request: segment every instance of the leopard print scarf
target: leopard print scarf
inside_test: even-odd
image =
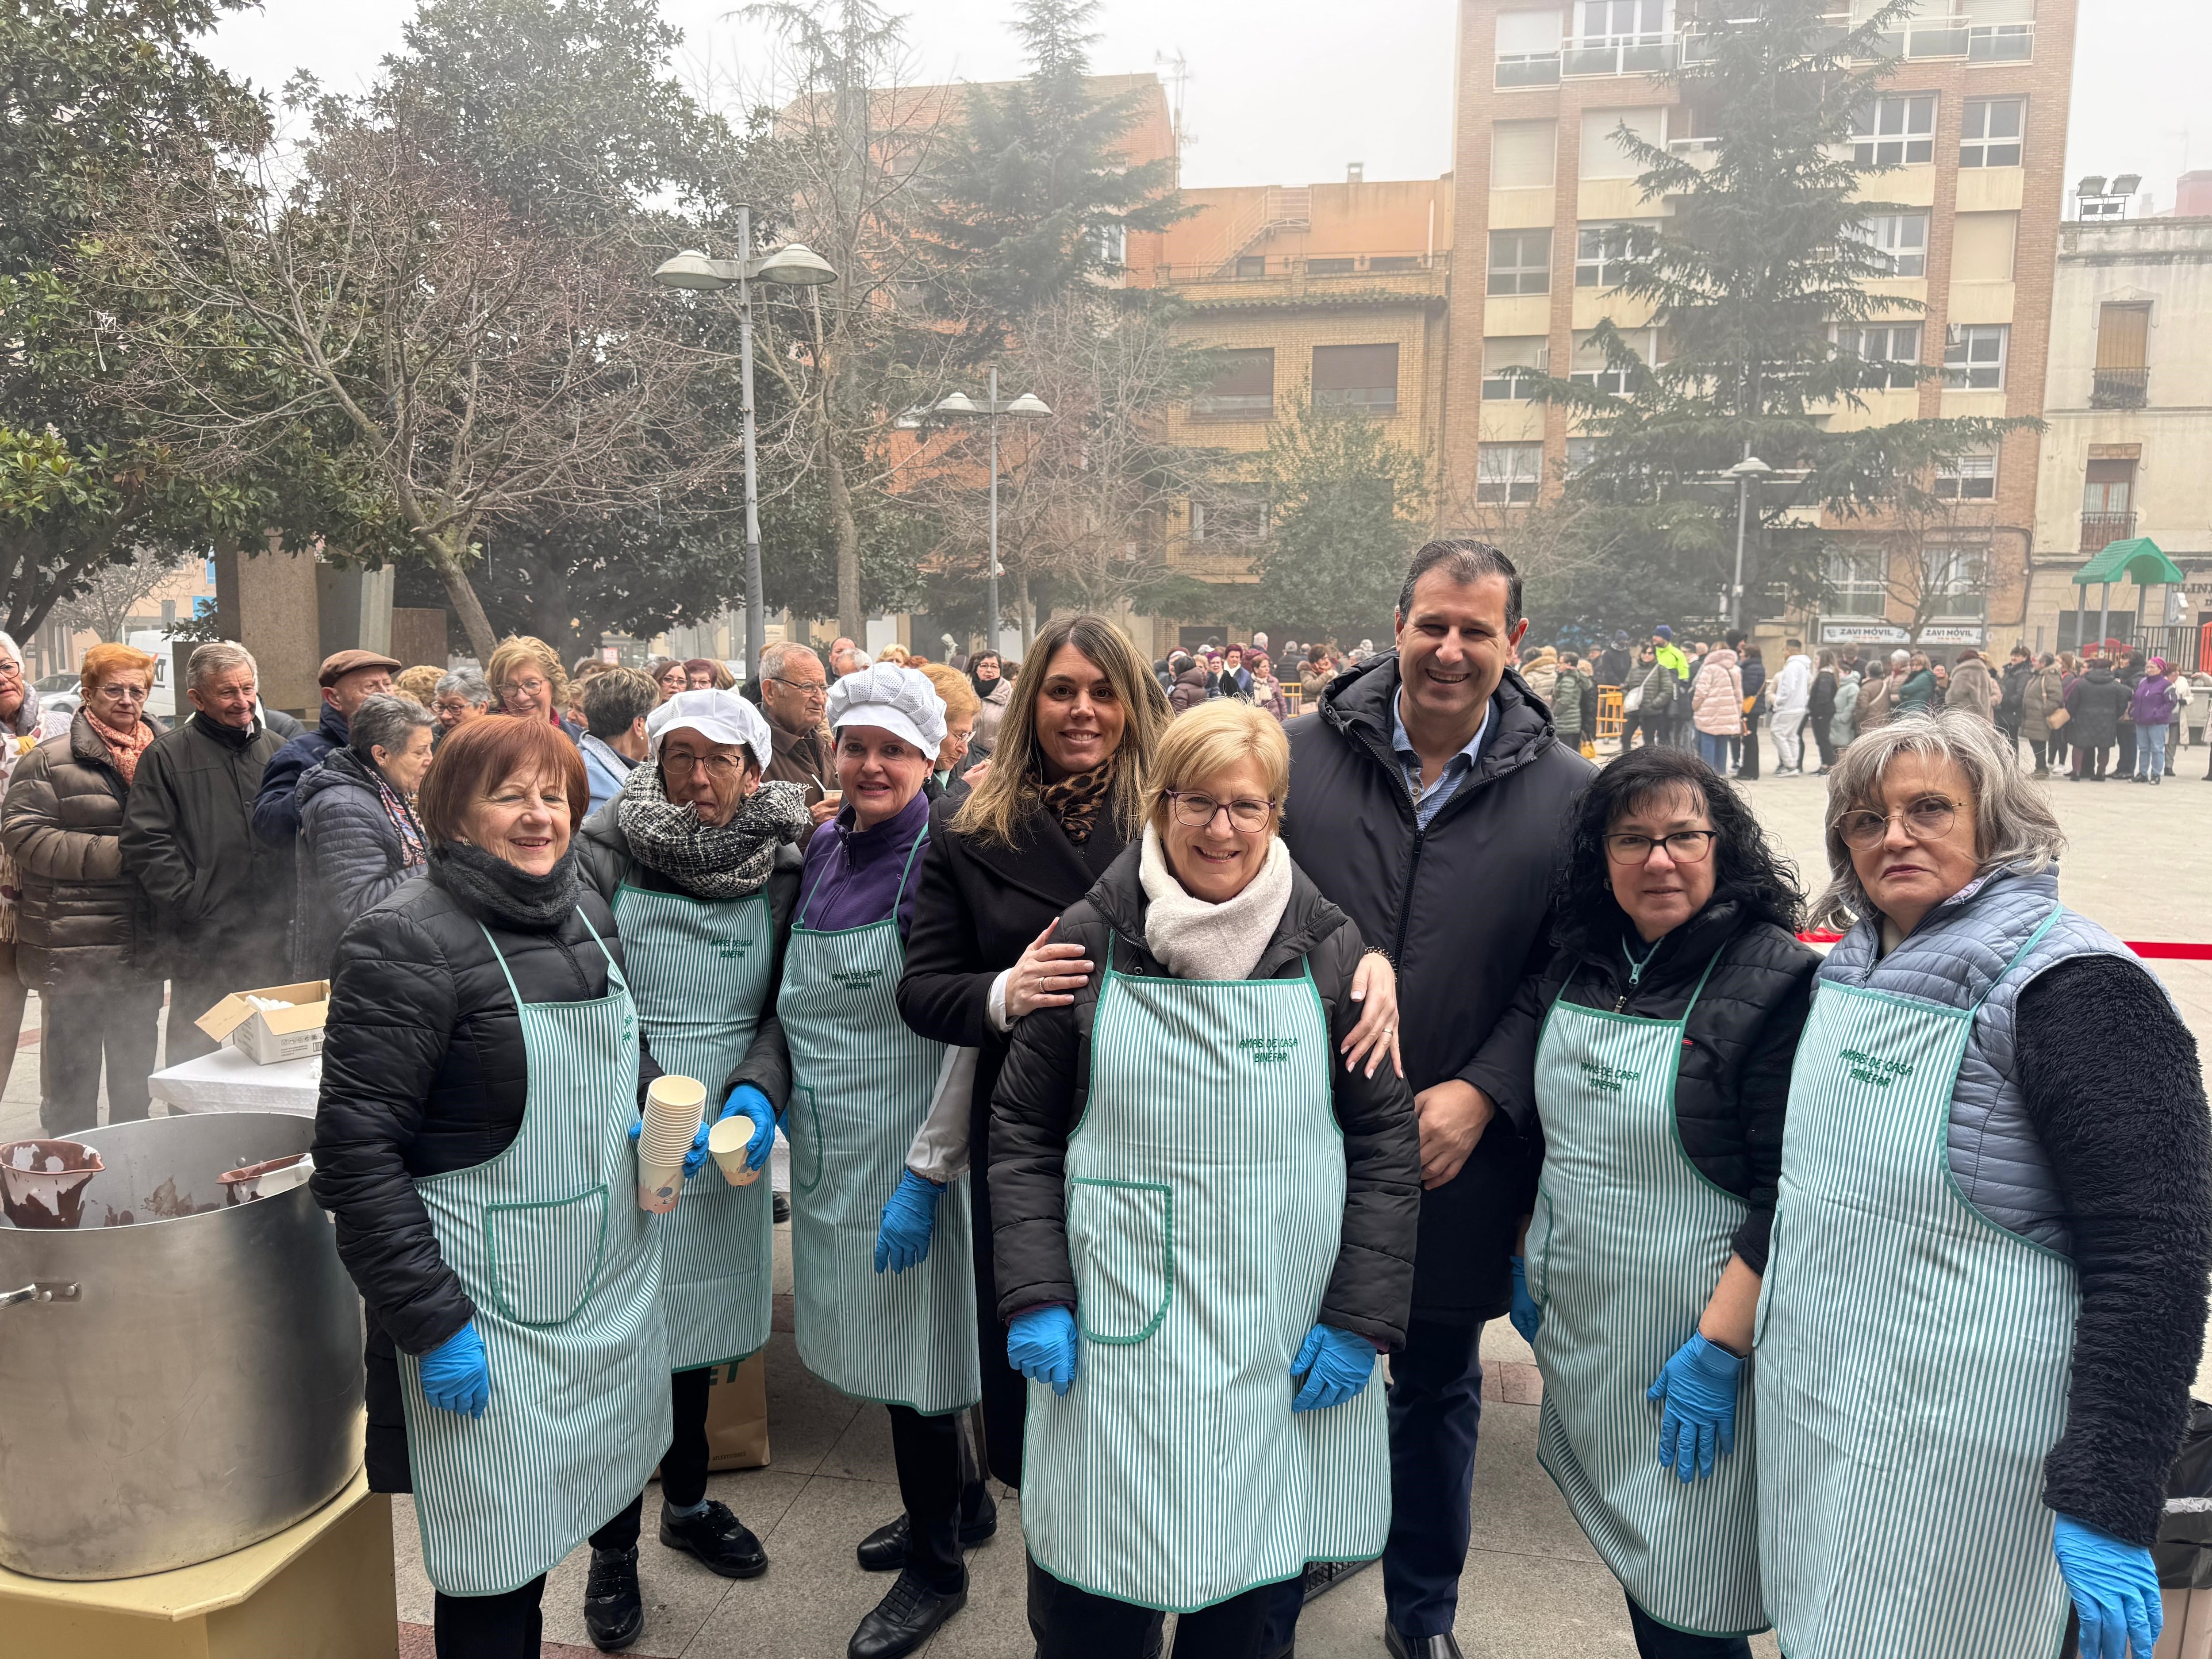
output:
[[[1045,784],[1041,793],[1042,805],[1055,817],[1067,840],[1079,848],[1087,843],[1101,811],[1109,802],[1115,777],[1115,757],[1111,757],[1091,770]]]

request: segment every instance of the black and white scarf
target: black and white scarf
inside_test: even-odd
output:
[[[732,899],[750,896],[763,887],[773,870],[777,848],[795,839],[811,821],[800,785],[784,781],[765,781],[743,803],[728,823],[718,827],[704,824],[690,808],[672,803],[665,793],[657,763],[639,765],[629,774],[616,805],[617,820],[634,856],[685,893],[702,899]]]

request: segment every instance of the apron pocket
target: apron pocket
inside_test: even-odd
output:
[[[1530,1223],[1522,1247],[1524,1275],[1530,1297],[1541,1310],[1549,1301],[1546,1269],[1553,1222],[1552,1202],[1540,1186],[1534,1199]]]
[[[1173,1206],[1170,1188],[1162,1184],[1075,1178],[1069,1184],[1067,1229],[1072,1263],[1078,1291],[1078,1318],[1085,1337],[1111,1346],[1142,1343],[1158,1330],[1167,1311],[1172,1285]]]
[[[608,1214],[608,1189],[602,1184],[566,1199],[486,1206],[483,1222],[494,1304],[508,1320],[526,1327],[549,1328],[563,1324],[583,1307],[595,1289],[603,1261]]]
[[[820,1183],[823,1176],[822,1132],[813,1090],[793,1085],[792,1103],[787,1114],[787,1136],[791,1145],[791,1175],[795,1191],[810,1195]]]

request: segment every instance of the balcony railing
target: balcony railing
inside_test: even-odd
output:
[[[2084,513],[2081,516],[2079,550],[2083,553],[2098,553],[2113,541],[2130,539],[2134,537],[2136,516],[2133,512],[2109,513]]]
[[[1644,33],[1607,37],[1591,37],[1564,42],[1560,58],[1560,72],[1562,78],[1583,78],[1662,72],[1677,66],[1676,39],[1671,34]]]
[[[1350,285],[1382,279],[1440,273],[1449,266],[1449,252],[1438,251],[1432,252],[1273,256],[1243,255],[1224,263],[1164,264],[1149,268],[1155,282],[1162,286],[1225,283],[1318,281]]]
[[[2093,385],[2090,400],[2091,407],[2100,409],[2140,409],[2147,406],[2148,368],[2143,366],[2126,367],[2097,367],[2093,371]]]
[[[1502,56],[1497,58],[1494,83],[1498,88],[1549,85],[1556,84],[1560,80],[1560,55],[1554,52],[1547,53]]]

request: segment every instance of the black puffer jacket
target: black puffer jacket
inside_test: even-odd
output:
[[[1397,969],[1405,1078],[1415,1093],[1455,1078],[1481,1088],[1502,1066],[1482,1065],[1495,1028],[1522,982],[1550,957],[1550,889],[1567,844],[1563,831],[1567,808],[1594,769],[1557,739],[1546,707],[1508,670],[1489,707],[1491,725],[1475,766],[1424,829],[1419,827],[1403,774],[1391,749],[1392,713],[1400,683],[1395,650],[1338,676],[1323,692],[1319,712],[1288,724],[1293,764],[1283,836],[1297,863],[1371,941],[1391,951]],[[1455,1178],[1423,1195],[1414,1316],[1456,1324],[1498,1316],[1510,1305],[1510,1259],[1524,1183],[1523,1150],[1509,1117],[1490,1123]]]
[[[555,927],[541,928],[471,900],[443,883],[434,848],[430,878],[410,879],[344,933],[337,948],[314,1141],[313,1195],[334,1217],[338,1253],[368,1306],[368,1472],[374,1490],[409,1491],[410,1467],[393,1346],[420,1355],[446,1341],[476,1310],[444,1259],[411,1178],[475,1166],[506,1150],[520,1130],[526,1102],[527,1066],[519,1009],[484,928],[489,927],[523,1000],[532,1003],[597,999],[607,993],[607,963],[592,931],[619,964],[623,949],[608,906],[586,884],[578,884],[578,902]],[[641,1064],[638,1095],[659,1071],[647,1051]]]
[[[405,845],[399,828],[386,808],[373,769],[348,749],[335,749],[301,777],[293,799],[300,826],[293,959],[295,971],[303,979],[327,977],[338,937],[347,927],[397,888],[412,872],[404,862]]]
[[[2074,747],[2093,749],[2110,747],[2118,743],[2119,724],[2131,701],[2131,692],[2107,664],[2100,660],[2092,663],[2065,695],[2065,705],[2072,719],[2063,729],[2064,740]]]
[[[138,963],[144,945],[147,921],[143,895],[123,868],[119,836],[127,789],[106,744],[80,710],[65,735],[46,739],[17,764],[0,814],[0,841],[20,871],[16,969],[24,985],[47,989],[102,980]]]
[[[1784,1128],[1795,1050],[1807,1015],[1819,956],[1780,927],[1747,916],[1733,902],[1723,899],[1660,939],[1634,987],[1623,947],[1624,927],[1610,927],[1600,937],[1564,938],[1544,972],[1526,982],[1478,1064],[1476,1079],[1531,1146],[1530,1183],[1540,1169],[1544,1141],[1534,1091],[1535,1054],[1545,1018],[1556,1000],[1658,1020],[1679,1019],[1709,963],[1712,969],[1689,1013],[1680,1057],[1674,1108],[1682,1151],[1706,1180],[1745,1200],[1751,1209],[1735,1237],[1735,1250],[1754,1272],[1765,1272],[1782,1155]]]
[[[1075,1304],[1076,1290],[1064,1227],[1066,1139],[1087,1105],[1091,1032],[1109,948],[1116,973],[1170,977],[1144,945],[1146,903],[1139,876],[1140,847],[1126,849],[1085,899],[1066,911],[1055,938],[1082,945],[1088,958],[1103,965],[1067,1007],[1035,1011],[1018,1023],[991,1107],[990,1164],[1000,1319],[1044,1303]],[[1386,1062],[1371,1079],[1345,1068],[1335,1055],[1361,1013],[1347,994],[1365,947],[1358,929],[1294,866],[1291,897],[1251,979],[1294,979],[1310,962],[1330,1034],[1328,1063],[1346,1158],[1347,1188],[1340,1246],[1321,1309],[1320,1320],[1395,1349],[1402,1345],[1410,1307],[1420,1200],[1419,1139],[1410,1091]]]
[[[772,965],[753,1042],[726,1079],[720,1080],[720,1102],[739,1084],[750,1083],[762,1090],[780,1114],[788,1103],[791,1072],[787,1047],[776,1011],[781,975],[804,860],[797,843],[781,844],[765,888],[769,902],[774,942]],[[618,823],[619,798],[605,804],[586,821],[577,842],[584,880],[611,906],[623,884],[649,891],[691,896],[662,872],[641,861]],[[719,1080],[705,1079],[710,1088]]]

